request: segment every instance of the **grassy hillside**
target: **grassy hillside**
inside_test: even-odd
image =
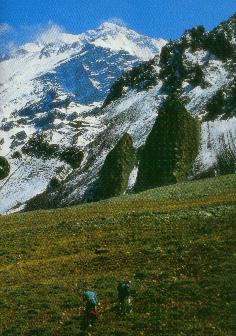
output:
[[[89,331],[90,335],[124,336],[129,335],[196,335],[233,336],[235,332],[235,265],[236,175],[229,175],[213,179],[189,182],[147,191],[139,194],[117,198],[101,202],[68,209],[32,212],[0,217],[0,335],[48,335],[80,335],[81,309],[82,305],[81,294],[86,288],[92,288],[97,292],[100,303],[98,323]],[[127,278],[133,280],[136,296],[133,314],[123,317],[116,313],[116,287],[119,280]],[[96,248],[105,246],[109,249],[108,254],[95,254]]]

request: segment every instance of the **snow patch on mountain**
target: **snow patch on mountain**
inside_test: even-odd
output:
[[[160,52],[162,47],[166,44],[166,41],[162,39],[155,40],[155,39],[140,38],[140,35],[134,31],[118,25],[114,24],[110,22],[106,22],[100,27],[102,34],[92,43],[97,46],[110,49],[116,51],[124,50],[129,53],[136,56],[144,61],[146,61],[153,57]]]
[[[129,177],[128,184],[128,191],[132,190],[135,185],[137,179],[138,173],[138,168],[136,165],[131,172]]]
[[[185,92],[190,102],[185,107],[195,115],[199,115],[203,111],[203,107],[205,106],[207,102],[217,91],[219,89],[228,83],[233,79],[229,75],[224,63],[222,61],[214,60],[209,60],[207,66],[204,67],[205,82],[207,83],[207,87],[202,88],[199,86],[189,89],[189,85],[185,88]],[[199,55],[198,51],[197,53],[193,53],[191,59],[194,65],[197,62]]]
[[[117,24],[113,22],[104,22],[99,28],[95,30],[91,30],[84,34],[80,35],[81,39],[88,41],[98,47],[108,48],[113,51],[125,51],[134,56],[144,61],[148,60],[153,57],[157,54],[159,54],[162,48],[167,42],[163,39],[156,39],[144,36],[139,34],[133,30],[121,25]]]
[[[217,120],[210,122],[203,122],[201,130],[201,146],[200,151],[196,160],[195,166],[199,168],[200,165],[202,171],[207,170],[217,164],[218,157],[226,152],[227,150],[236,155],[236,118],[234,117],[227,120]]]
[[[48,183],[55,174],[63,179],[70,172],[70,168],[62,162],[55,160],[45,160],[39,159],[32,157],[27,157],[24,161],[20,160],[11,160],[11,172],[9,176],[5,180],[1,181],[0,186],[1,199],[0,208],[0,213],[5,213],[9,211],[9,209],[15,210],[22,207],[25,203],[25,201],[30,199],[33,195],[38,194],[42,192],[47,188]]]
[[[34,42],[23,45],[14,58],[0,62],[0,85],[1,99],[0,103],[1,109],[1,116],[9,117],[11,113],[24,107],[28,102],[32,101],[36,102],[42,99],[45,87],[44,82],[40,81],[39,77],[49,73],[55,72],[58,66],[66,63],[75,56],[80,57],[85,56],[90,50],[94,52],[95,49],[91,49],[90,44],[99,48],[107,49],[111,52],[125,52],[133,58],[127,58],[130,62],[129,67],[140,61],[149,59],[159,53],[166,41],[152,39],[148,37],[142,36],[127,28],[111,23],[105,23],[97,29],[78,35],[65,34],[61,32],[55,34],[45,33]],[[127,68],[126,59],[123,59],[124,63],[115,77],[111,77],[110,86],[124,68]],[[91,78],[91,82],[98,88],[100,84],[95,78]],[[93,62],[97,63],[100,60],[93,54]],[[117,62],[116,56],[114,57],[113,64]],[[104,55],[100,62],[104,63]],[[68,73],[63,73],[65,79]],[[88,64],[86,70],[90,70]]]

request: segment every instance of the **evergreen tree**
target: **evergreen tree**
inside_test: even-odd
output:
[[[186,70],[183,61],[183,55],[185,48],[183,43],[178,43],[174,41],[163,48],[160,61],[161,69],[159,75],[163,82],[162,91],[168,94],[173,94],[177,90],[181,90],[182,86],[181,87],[182,82],[186,75]]]
[[[190,34],[191,38],[191,42],[190,44],[192,49],[195,50],[202,47],[205,36],[205,30],[204,26],[200,26],[193,28],[187,32]]]
[[[34,134],[28,141],[26,145],[22,148],[22,152],[25,154],[33,156],[40,158],[49,158],[54,157],[56,156],[59,149],[59,145],[55,144],[50,144],[46,139],[44,135],[45,134]]]
[[[202,68],[198,63],[195,68],[193,73],[193,77],[190,81],[190,85],[191,83],[194,87],[198,86],[202,86],[203,88],[205,83],[204,78],[204,74]]]
[[[9,175],[10,171],[10,165],[5,157],[0,156],[0,180],[4,179],[5,178]]]
[[[64,107],[65,105],[66,114],[68,112],[68,108],[71,102],[71,98],[69,97],[67,97],[64,102]]]
[[[183,105],[175,95],[171,95],[167,99],[160,110],[157,119],[142,151],[141,156],[137,181],[135,188],[137,191],[159,186],[166,185],[185,180],[187,177],[192,163],[198,152],[200,133],[199,122],[190,115]]]
[[[204,121],[210,121],[216,119],[216,118],[224,113],[224,107],[225,103],[224,99],[224,95],[222,90],[218,90],[208,103],[206,107],[207,112],[204,118]]]
[[[73,169],[75,169],[79,168],[84,157],[84,155],[82,151],[76,147],[75,146],[71,146],[64,149],[60,154],[60,159],[64,161],[70,165]]]
[[[112,101],[114,101],[118,99],[122,96],[124,84],[125,84],[124,79],[125,78],[121,77],[113,84],[108,95],[103,104],[103,107],[105,107],[109,105]]]
[[[220,175],[232,174],[236,172],[236,156],[234,152],[229,148],[226,147],[223,153],[219,154],[217,157],[217,166],[216,164],[217,173]]]
[[[230,86],[230,90],[228,94],[226,105],[224,111],[225,115],[224,116],[225,118],[229,118],[235,116],[236,116],[236,77],[234,77],[234,79],[231,84]]]
[[[157,84],[158,78],[157,74],[153,66],[157,63],[155,58],[148,61],[144,62],[139,65],[128,71],[123,73],[121,78],[118,79],[112,86],[108,95],[103,104],[103,108],[107,106],[112,102],[120,98],[125,91],[124,89],[126,88],[130,89],[134,89],[138,91],[147,89]]]
[[[61,184],[60,180],[56,177],[53,177],[50,181],[47,189],[53,191],[57,190],[61,185]]]
[[[223,31],[214,31],[210,33],[209,33],[205,40],[205,46],[209,51],[213,53],[220,59],[224,61],[228,58],[233,56],[234,50],[234,49],[229,40]]]

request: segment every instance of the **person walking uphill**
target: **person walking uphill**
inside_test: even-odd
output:
[[[118,294],[119,305],[121,312],[125,313],[129,311],[130,313],[131,309],[132,300],[131,296],[132,292],[131,285],[131,281],[127,281],[129,282],[120,282],[117,288]]]
[[[94,322],[96,321],[97,317],[97,307],[96,309],[97,303],[97,297],[95,292],[91,291],[86,291],[83,296],[84,301],[85,305],[84,312],[85,313],[84,318],[84,328],[91,327]]]

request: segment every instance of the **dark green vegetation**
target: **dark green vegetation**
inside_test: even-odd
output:
[[[213,97],[209,100],[206,106],[206,113],[204,117],[204,121],[209,121],[216,120],[214,119],[221,117],[219,118],[225,119],[236,116],[236,76],[233,81],[230,84],[223,88],[217,91]]]
[[[223,110],[224,103],[224,99],[223,90],[218,90],[212,98],[211,98],[206,107],[207,113],[204,119],[206,121],[214,120],[214,119],[222,114]]]
[[[130,197],[126,196],[88,205],[67,209],[33,212],[0,217],[1,232],[0,237],[0,332],[2,336],[36,335],[71,336],[80,335],[82,291],[91,287],[97,292],[100,303],[99,312],[99,320],[89,333],[95,336],[141,335],[154,336],[158,335],[231,336],[235,335],[235,274],[236,175],[229,175],[218,178],[193,182],[189,182],[147,191]],[[119,279],[132,279],[136,294],[133,314],[123,317],[116,313],[116,287]],[[106,247],[109,251],[104,254],[96,254],[96,249]]]
[[[84,156],[83,152],[76,147],[74,146],[70,146],[72,147],[68,147],[61,151],[60,155],[60,159],[67,163],[74,169],[79,168],[84,157]]]
[[[235,35],[236,18],[236,14],[234,14],[230,19],[229,21],[224,22],[212,31],[210,33],[206,34],[205,38],[203,40],[203,46],[212,53],[216,55],[219,59],[224,61],[234,56],[235,56],[235,49],[233,46],[232,42]],[[230,20],[230,25],[228,24],[229,22]]]
[[[56,176],[51,179],[45,191],[33,197],[29,200],[28,200],[24,209],[24,211],[30,211],[34,210],[45,209],[58,208],[58,204],[60,204],[60,193],[62,192],[63,188],[63,183]],[[51,198],[47,196],[50,194],[54,194],[54,198]]]
[[[186,180],[192,164],[198,152],[200,132],[199,122],[190,115],[183,105],[175,96],[171,95],[165,102],[160,110],[157,119],[142,151],[139,166],[139,171],[137,179],[136,190],[143,190],[159,186],[175,183]]]
[[[181,85],[183,81],[186,76],[186,70],[184,66],[183,59],[183,54],[186,47],[182,41],[174,41],[169,43],[163,48],[160,57],[160,64],[161,68],[159,76],[163,83],[162,89],[163,93],[171,94],[180,90],[181,89]]]
[[[182,94],[183,90],[182,86],[183,82],[188,82],[193,87],[200,86],[205,89],[210,84],[206,82],[204,74],[205,67],[207,67],[208,62],[212,55],[218,59],[224,62],[227,68],[231,62],[232,67],[231,71],[235,74],[235,64],[234,60],[236,56],[235,46],[233,42],[235,38],[236,13],[227,21],[222,23],[210,32],[206,32],[204,27],[200,26],[187,30],[179,40],[172,41],[162,48],[160,59],[157,57],[150,61],[143,63],[137,67],[123,74],[123,76],[114,83],[107,98],[104,103],[103,107],[120,98],[129,90],[135,89],[138,91],[147,89],[155,85],[161,80],[163,81],[162,92],[168,94],[177,93]],[[204,64],[189,65],[185,58],[185,52],[188,50],[193,53],[200,50],[208,51],[208,57],[206,57]],[[156,69],[157,64],[160,69],[159,75]]]
[[[202,88],[206,87],[206,85],[204,73],[201,66],[200,65],[196,65],[194,69],[193,67],[192,74],[191,78],[190,76],[189,82],[193,87],[200,86]]]
[[[75,146],[64,148],[60,148],[59,144],[50,144],[45,138],[44,134],[36,134],[31,137],[26,145],[22,148],[23,153],[28,155],[32,155],[39,158],[49,159],[50,158],[56,158],[65,162],[70,165],[74,169],[79,168],[84,156],[83,152]]]
[[[32,155],[39,158],[41,157],[46,159],[47,158],[55,157],[57,154],[59,150],[59,145],[55,144],[49,144],[47,140],[45,138],[44,134],[35,134],[29,139],[27,143],[22,149],[23,154]]]
[[[162,91],[168,93],[172,93],[178,90],[181,94],[182,88],[182,84],[184,80],[195,86],[199,85],[203,88],[208,85],[205,81],[203,70],[204,66],[199,64],[193,68],[187,66],[184,60],[184,52],[189,48],[193,53],[197,50],[205,50],[214,55],[220,60],[225,61],[235,58],[235,48],[233,44],[233,40],[235,36],[235,32],[236,14],[227,21],[223,23],[209,33],[205,31],[204,27],[200,26],[186,31],[182,38],[179,40],[173,41],[167,44],[162,50],[160,60],[161,71],[160,72],[160,77],[163,81]]]
[[[126,191],[128,186],[128,182],[129,176],[131,171],[134,166],[136,157],[136,152],[133,146],[133,142],[131,137],[129,134],[125,133],[113,149],[107,156],[102,168],[100,174],[97,184],[94,191],[94,199],[97,200],[104,199],[120,195]]]
[[[214,55],[219,59],[223,61],[232,58],[235,54],[235,49],[232,43],[235,31],[228,28],[234,25],[236,16],[233,16],[228,22],[221,25],[209,33],[205,32],[205,28],[201,26],[186,31],[182,38],[179,40],[168,43],[162,50],[160,60],[161,69],[160,73],[160,77],[163,81],[162,91],[168,93],[172,93],[178,90],[181,94],[183,81],[186,80],[194,87],[199,85],[203,88],[208,85],[205,81],[203,70],[204,66],[199,64],[194,67],[188,67],[184,60],[184,53],[188,48],[193,52],[197,50],[205,50]]]
[[[48,188],[49,188],[53,190],[55,190],[59,188],[61,184],[60,180],[56,177],[53,177],[49,183]]]
[[[5,178],[9,175],[10,171],[10,165],[5,157],[0,156],[0,180],[4,179]]]
[[[222,175],[236,173],[236,156],[234,152],[229,149],[225,149],[225,152],[220,155],[218,155],[217,160],[216,168],[217,172],[218,175]]]
[[[199,26],[186,31],[184,41],[186,46],[190,46],[192,50],[196,50],[200,48],[207,50],[213,54],[219,59],[224,61],[229,58],[233,56],[234,52],[234,49],[232,45],[232,40],[234,36],[235,32],[233,27],[235,26],[236,22],[236,14],[230,18],[232,28],[231,30],[229,26],[227,21],[223,23],[208,33],[205,30],[204,26]],[[186,35],[188,35],[191,37],[190,41],[187,40]]]
[[[104,102],[103,107],[105,107],[111,103],[111,102],[116,100],[120,98],[125,92],[125,90],[135,89],[138,91],[146,90],[151,87],[156,85],[158,81],[158,77],[154,67],[156,62],[156,58],[142,63],[138,66],[126,72],[113,84],[107,97]]]

